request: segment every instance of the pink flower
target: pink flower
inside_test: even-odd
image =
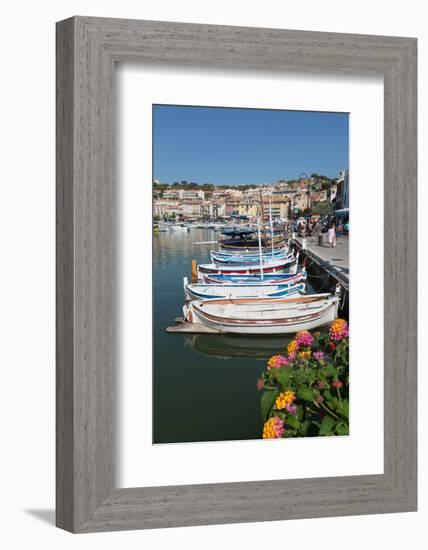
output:
[[[288,406],[287,404],[285,408],[290,414],[295,415],[297,411],[297,406],[292,404],[289,404]]]
[[[261,391],[264,387],[264,380],[262,378],[258,378],[256,384],[257,390]]]
[[[268,361],[267,366],[267,370],[269,371],[273,369],[277,369],[284,365],[286,365],[290,362],[288,358],[280,355],[278,355],[271,357]]]
[[[295,339],[299,345],[300,346],[311,346],[314,340],[314,339],[311,333],[305,330],[304,330],[297,333]]]
[[[313,356],[317,361],[322,362],[324,359],[324,353],[321,351],[317,351],[313,353]]]
[[[280,418],[275,416],[268,419],[265,423],[263,429],[263,439],[270,439],[281,438],[285,431],[284,424]]]
[[[333,386],[331,387],[337,388],[341,388],[343,387],[343,383],[339,380],[334,380],[331,385]]]
[[[274,431],[275,433],[276,438],[281,438],[285,430],[284,424],[280,418],[279,417],[275,417]]]

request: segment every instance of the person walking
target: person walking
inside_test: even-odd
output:
[[[349,235],[349,218],[345,224],[344,228],[346,236],[347,235]]]
[[[337,238],[339,243],[342,242],[342,239],[344,227],[342,222],[340,221],[337,227]]]
[[[313,225],[312,231],[313,241],[316,242],[318,241],[318,238],[321,232],[321,229],[319,221],[315,221],[317,222],[314,222],[314,227]]]
[[[330,227],[328,231],[328,240],[331,247],[335,247],[336,245],[336,230],[334,222]]]

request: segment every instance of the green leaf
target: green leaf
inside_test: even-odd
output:
[[[333,396],[332,395],[330,391],[330,389],[327,389],[323,391],[323,395],[326,400],[331,400]]]
[[[337,408],[339,404],[339,401],[337,397],[329,397],[331,398],[326,401],[327,406],[335,411],[336,411]]]
[[[319,435],[321,436],[332,435],[336,426],[336,422],[331,416],[327,415],[323,418],[320,428]]]
[[[297,389],[297,396],[302,399],[308,401],[313,401],[313,390],[308,387],[309,386],[302,385]]]
[[[348,425],[343,423],[339,423],[336,427],[336,432],[337,434],[342,436],[349,435],[349,429]]]
[[[307,381],[307,374],[302,370],[297,370],[299,369],[295,370],[293,378],[294,378],[294,380],[297,384],[301,384]]]
[[[261,411],[263,420],[266,421],[269,416],[270,413],[274,404],[276,398],[278,394],[278,390],[270,390],[272,391],[267,391],[262,395],[261,402]]]
[[[343,400],[342,403],[342,411],[343,415],[347,418],[349,418],[349,401],[347,400]]]
[[[306,421],[301,422],[300,426],[300,430],[299,430],[301,435],[306,435],[307,433],[308,428],[311,422],[308,420],[304,420]]]
[[[289,385],[291,380],[293,371],[291,367],[287,366],[286,366],[279,368],[277,378],[279,383],[284,387]]]
[[[330,363],[325,366],[325,372],[328,376],[335,377],[333,378],[337,377],[337,371],[335,367]]]
[[[292,427],[292,428],[299,429],[300,425],[300,423],[298,419],[295,416],[291,415],[287,415],[285,421],[286,426],[288,425]]]

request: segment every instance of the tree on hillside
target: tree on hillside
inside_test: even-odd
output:
[[[321,187],[323,190],[327,190],[331,188],[333,182],[330,180],[326,181],[323,181]]]
[[[312,209],[312,213],[315,214],[319,214],[320,216],[324,216],[332,213],[332,206],[327,201],[323,201],[315,204]]]

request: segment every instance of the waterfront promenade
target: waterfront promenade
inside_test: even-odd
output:
[[[326,234],[325,237],[325,243],[322,247],[318,245],[318,238],[316,241],[311,237],[306,238],[307,248],[302,250],[303,237],[296,237],[293,241],[297,248],[303,252],[307,257],[309,261],[313,261],[332,277],[342,284],[347,290],[349,286],[349,239],[347,236],[341,237],[336,246],[332,248],[328,243]]]

